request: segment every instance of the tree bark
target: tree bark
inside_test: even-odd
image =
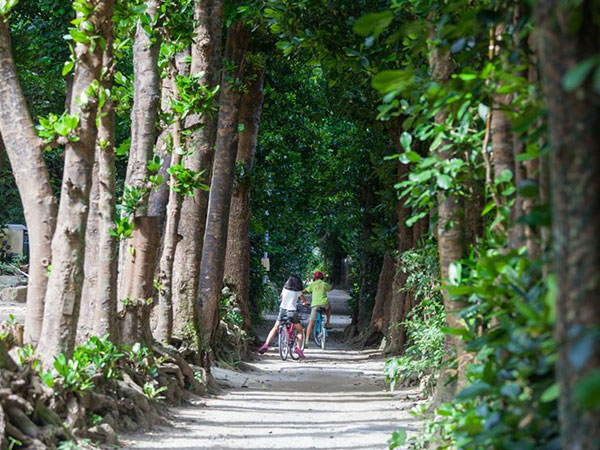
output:
[[[205,232],[200,267],[200,275],[198,293],[198,310],[200,317],[196,324],[200,326],[199,333],[202,349],[206,351],[210,350],[219,320],[220,305],[227,241],[227,234],[237,151],[237,132],[241,91],[235,84],[240,81],[243,73],[244,58],[249,42],[249,33],[242,22],[235,22],[228,31],[225,57],[231,61],[234,68],[234,72],[224,71],[223,76],[216,144]]]
[[[403,200],[399,200],[397,206],[398,236],[398,258],[395,265],[392,287],[392,297],[388,311],[390,328],[389,337],[389,342],[385,350],[388,353],[394,354],[398,353],[402,350],[406,340],[406,330],[402,323],[406,318],[412,307],[413,300],[412,294],[403,290],[407,280],[408,274],[402,270],[402,264],[401,257],[403,253],[413,248],[415,242],[414,233],[406,224],[406,220],[411,216],[411,209],[405,206]],[[404,164],[398,163],[398,182],[404,181],[409,171],[409,166]]]
[[[461,259],[464,251],[464,213],[461,199],[457,195],[438,193],[438,247],[441,271],[441,277],[445,282],[449,277],[450,264]],[[442,83],[449,79],[454,67],[448,52],[437,47],[430,47],[429,52],[429,63],[433,80]],[[440,402],[447,401],[453,397],[456,389],[455,383],[450,383],[450,374],[448,370],[442,368],[431,405],[437,406]],[[459,325],[456,314],[460,308],[460,304],[452,300],[447,290],[442,290],[447,326],[453,328]],[[462,341],[456,336],[446,335],[446,341],[445,345],[447,352],[455,350],[458,358],[460,369],[462,352]],[[453,148],[439,152],[440,159],[449,159],[454,156]],[[440,111],[435,118],[435,122],[442,125],[446,119],[445,111]],[[440,146],[444,148],[444,143]]]
[[[169,199],[168,175],[167,170],[171,164],[171,156],[168,151],[167,140],[168,133],[172,132],[172,125],[161,133],[157,140],[155,154],[161,158],[162,162],[159,175],[164,177],[164,181],[156,188],[152,190],[149,197],[148,214],[159,217],[159,228],[161,232],[165,229],[166,215],[166,210]],[[174,82],[170,74],[162,80],[161,93],[161,110],[167,113],[171,112],[170,102],[174,94],[172,87]],[[190,66],[186,59],[190,57],[190,51],[188,49],[176,55],[176,63],[178,75],[189,75]]]
[[[203,190],[196,190],[193,197],[186,197],[183,202],[178,232],[182,237],[176,249],[174,264],[173,285],[174,335],[187,336],[194,330],[194,319],[198,289],[200,261],[204,236],[209,193]],[[195,20],[196,24],[194,45],[192,47],[192,59],[191,70],[192,74],[201,75],[200,79],[210,90],[218,85],[221,62],[222,25],[224,0],[195,0]],[[192,136],[193,155],[186,159],[186,167],[196,172],[205,171],[205,184],[210,185],[217,125],[216,114],[205,114],[200,117],[192,117],[186,127],[193,126],[198,128]]]
[[[180,193],[176,189],[177,179],[171,174],[169,197],[166,214],[166,223],[164,235],[164,242],[160,262],[160,267],[158,277],[159,290],[158,297],[157,325],[155,331],[156,339],[164,343],[169,343],[171,339],[173,324],[172,285],[173,263],[176,248],[179,238],[177,231],[180,218],[182,198]],[[173,148],[171,154],[171,167],[181,165],[183,158],[183,153],[185,146],[182,140],[182,125],[180,117],[176,117],[172,128]],[[179,99],[175,78],[176,73],[172,73],[173,84],[172,89],[175,99]]]
[[[144,194],[133,216],[147,216],[148,198],[150,191],[148,184],[148,163],[153,156],[157,135],[158,110],[160,99],[160,90],[161,84],[158,63],[160,44],[158,33],[153,29],[154,37],[148,36],[140,20],[137,25],[133,50],[134,86],[134,99],[131,117],[131,142],[125,182],[125,186],[141,190]],[[126,257],[126,247],[132,243],[127,240],[122,242],[120,246],[119,261],[118,297],[123,298],[125,294],[124,285],[130,284],[129,280],[122,278],[128,274],[122,269]],[[146,0],[146,12],[150,17],[152,21],[156,20],[161,1],[157,0]]]
[[[125,296],[121,299],[119,315],[120,338],[123,343],[130,344],[135,342],[152,343],[152,337],[149,326],[149,309],[151,305],[154,291],[154,270],[159,237],[158,226],[158,217],[140,216],[134,219],[135,226],[130,240],[131,244],[123,267],[126,272],[124,278],[125,283],[123,287]]]
[[[94,315],[97,287],[98,263],[99,233],[99,195],[98,152],[96,148],[96,156],[92,171],[92,178],[89,199],[89,210],[85,236],[84,275],[81,298],[80,313],[77,328],[77,342],[83,342],[89,338],[91,333],[94,321]]]
[[[12,54],[8,23],[3,17],[0,21],[0,130],[13,171],[23,206],[28,229],[30,246],[29,271],[25,324],[25,342],[38,343],[44,315],[44,301],[48,279],[46,275],[47,269],[51,262],[52,252],[51,245],[56,223],[56,200],[51,189],[50,177],[43,156],[44,143],[37,135],[18,78]]]
[[[600,271],[600,248],[597,243],[600,232],[600,153],[597,148],[600,137],[600,110],[598,106],[600,98],[590,75],[580,86],[568,92],[562,84],[566,74],[583,61],[597,56],[600,51],[600,32],[594,20],[597,15],[597,2],[586,0],[577,5],[555,0],[542,0],[536,4],[536,14],[540,30],[541,70],[548,111],[551,146],[551,157],[554,269],[557,279],[557,308],[555,333],[559,348],[557,367],[557,377],[560,389],[559,414],[561,429],[561,449],[576,450],[597,448],[600,437],[600,414],[597,409],[587,409],[581,405],[577,395],[579,383],[600,367],[600,347],[597,343],[597,328],[600,321],[600,284],[598,279]],[[586,343],[588,356],[582,360],[580,356]]]
[[[86,102],[82,101],[91,84],[100,78],[102,63],[102,50],[99,44],[92,49],[91,44],[78,43],[75,48],[77,63],[75,67],[71,113],[79,116],[78,141],[67,143],[65,150],[65,161],[60,204],[57,219],[56,229],[52,243],[52,271],[48,284],[46,296],[46,305],[38,352],[44,365],[48,367],[52,365],[55,356],[62,351],[69,357],[74,347],[83,278],[85,235],[88,216],[88,204],[97,133],[96,120],[98,101],[91,94]],[[96,7],[89,20],[98,31],[103,23],[112,19],[113,0],[95,2]]]
[[[371,345],[377,342],[388,330],[388,326],[390,322],[389,317],[389,311],[393,296],[393,284],[396,268],[395,260],[389,253],[385,253],[382,266],[379,277],[378,286],[370,322],[362,341],[363,346]]]
[[[117,321],[117,238],[110,233],[114,226],[116,199],[115,139],[115,113],[112,98],[106,100],[98,122],[97,153],[98,175],[99,181],[98,220],[99,236],[96,291],[95,296],[95,305],[93,313],[93,334],[100,336],[109,335],[111,341],[116,342],[118,338]],[[103,57],[103,66],[106,70],[102,85],[106,89],[110,91],[113,84],[113,41],[112,34],[108,34],[107,42]]]
[[[249,301],[250,279],[250,221],[251,217],[250,192],[252,173],[263,100],[264,66],[250,71],[249,75],[255,77],[241,101],[239,123],[245,126],[243,131],[239,133],[236,165],[243,167],[244,173],[242,177],[236,181],[231,201],[229,225],[227,236],[227,243],[224,278],[232,284],[243,319],[243,327],[248,333],[251,329]]]

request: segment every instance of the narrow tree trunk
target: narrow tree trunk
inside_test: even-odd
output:
[[[193,327],[198,289],[200,261],[204,236],[209,193],[203,190],[196,190],[193,197],[186,197],[183,202],[178,233],[183,237],[177,246],[175,256],[173,282],[174,334],[180,336],[188,336]],[[211,89],[218,85],[221,64],[223,0],[195,0],[195,39],[192,48],[191,74],[201,75],[201,82]],[[192,117],[187,127],[192,126],[198,127],[191,137],[194,153],[186,159],[186,167],[196,172],[205,171],[205,184],[210,185],[217,125],[216,114],[205,114],[200,117]]]
[[[173,262],[178,239],[178,226],[180,218],[182,197],[176,188],[177,179],[171,174],[170,181],[169,203],[167,207],[163,249],[161,255],[158,279],[159,288],[158,299],[157,325],[155,332],[157,340],[168,344],[171,339],[173,324],[172,289]],[[171,167],[177,166],[182,163],[184,146],[182,142],[182,126],[180,117],[176,117],[172,128],[173,146],[171,157]],[[175,72],[172,76],[173,83],[172,90],[176,99],[179,97],[175,80]]]
[[[457,195],[440,193],[438,197],[438,246],[442,280],[447,280],[449,276],[449,269],[451,264],[461,259],[464,251],[464,214],[462,200]],[[448,52],[437,47],[430,47],[429,52],[429,63],[433,79],[441,83],[447,81],[454,68]],[[439,377],[432,402],[434,406],[453,397],[456,387],[454,383],[450,383],[450,372],[443,369]],[[447,326],[453,328],[459,325],[456,313],[460,310],[460,304],[452,300],[446,289],[442,290]],[[457,336],[446,335],[446,352],[456,352],[459,363],[459,378],[463,343]],[[453,148],[441,151],[439,157],[444,160],[454,156]],[[435,118],[436,123],[444,123],[447,115],[442,111],[437,114]]]
[[[52,192],[49,174],[43,156],[44,143],[37,135],[19,82],[12,56],[8,22],[1,17],[0,22],[0,130],[12,168],[21,199],[28,230],[30,247],[29,272],[25,326],[25,342],[38,343],[44,315],[44,301],[48,279],[46,273],[52,257],[51,245],[56,223],[56,200]]]
[[[577,5],[555,0],[541,0],[536,5],[540,31],[541,69],[548,110],[551,145],[551,157],[554,269],[557,279],[556,341],[560,343],[557,367],[557,378],[560,386],[559,415],[561,426],[561,449],[576,450],[597,448],[600,437],[600,414],[597,409],[587,409],[580,402],[583,398],[577,396],[581,382],[597,371],[600,364],[600,347],[597,343],[597,328],[600,321],[600,284],[598,280],[600,269],[600,247],[597,240],[600,235],[600,153],[597,148],[600,137],[600,99],[591,76],[570,93],[566,91],[562,83],[569,70],[600,53],[600,33],[596,22],[597,2],[586,0]],[[579,357],[587,352],[585,359]]]
[[[166,210],[169,199],[168,175],[167,170],[171,164],[171,156],[168,151],[167,140],[168,134],[172,132],[172,125],[161,133],[157,140],[155,154],[162,159],[161,168],[158,175],[164,177],[164,181],[156,188],[152,190],[149,197],[148,212],[150,216],[159,216],[159,229],[163,232],[165,227],[166,217]],[[161,110],[165,113],[171,113],[170,103],[174,93],[172,87],[174,82],[173,77],[170,75],[162,80],[161,93]],[[188,49],[176,55],[175,62],[177,69],[177,73],[185,76],[189,75],[190,65],[187,60],[190,56],[190,50]]]
[[[115,142],[115,113],[112,97],[105,102],[99,121],[97,157],[99,185],[98,216],[98,227],[99,231],[98,242],[98,259],[95,306],[93,313],[93,331],[95,335],[102,336],[109,334],[111,341],[116,342],[118,338],[117,321],[117,246],[116,237],[109,232],[114,228],[116,197]],[[113,82],[113,36],[109,33],[103,57],[103,66],[106,70],[102,84],[105,89],[111,90]]]
[[[160,89],[161,85],[158,64],[160,45],[157,31],[153,29],[153,36],[149,36],[140,20],[137,25],[133,50],[134,82],[134,101],[131,116],[131,143],[125,182],[125,186],[139,190],[144,194],[135,211],[134,216],[147,216],[148,198],[150,189],[148,185],[148,163],[153,156],[157,135],[158,108],[160,100]],[[132,243],[128,240],[122,242],[120,246],[119,262],[118,297],[123,298],[126,294],[126,290],[122,286],[130,284],[129,280],[125,280],[126,273],[123,269],[124,260],[127,258],[126,249]],[[161,2],[157,0],[146,0],[146,12],[153,22],[156,18]]]
[[[159,237],[158,226],[158,217],[142,216],[134,218],[135,226],[130,240],[131,246],[127,253],[123,268],[125,272],[123,279],[125,283],[123,287],[125,295],[121,300],[119,316],[121,341],[126,344],[137,342],[152,343],[152,336],[149,329],[149,309],[151,305],[154,291],[154,270]]]
[[[229,59],[235,67],[234,72],[225,71],[223,75],[216,145],[203,248],[200,266],[200,275],[198,293],[198,312],[201,312],[200,320],[196,322],[200,327],[199,334],[202,350],[209,351],[219,320],[220,305],[227,241],[227,233],[237,150],[237,132],[241,92],[234,84],[240,80],[243,70],[244,57],[249,43],[249,33],[241,22],[236,22],[228,31],[225,57]]]
[[[250,201],[250,192],[253,164],[257,141],[263,98],[264,66],[248,72],[255,77],[241,101],[239,123],[245,127],[243,131],[239,133],[236,163],[245,169],[241,179],[236,180],[231,201],[230,217],[228,230],[225,269],[224,278],[232,284],[243,319],[243,328],[249,332],[251,328],[249,301],[250,279],[250,220],[251,216]]]
[[[73,350],[80,303],[83,274],[85,235],[88,216],[88,203],[97,131],[96,123],[97,99],[89,95],[87,103],[81,101],[94,81],[99,80],[102,66],[102,50],[100,45],[96,45],[94,49],[88,44],[78,43],[75,48],[77,63],[75,67],[71,113],[79,115],[78,141],[67,143],[65,150],[65,161],[60,204],[57,219],[56,231],[52,243],[52,272],[48,283],[44,319],[38,350],[41,359],[45,366],[51,366],[56,355],[62,351],[69,357]],[[104,22],[112,18],[113,1],[97,1],[97,8],[92,14],[89,20],[98,31]]]
[[[365,180],[361,194],[361,206],[365,212],[363,216],[360,241],[361,245],[359,265],[359,277],[358,310],[356,319],[357,331],[362,332],[369,323],[373,299],[369,290],[370,286],[369,279],[369,272],[372,268],[372,256],[367,248],[367,243],[371,236],[373,222],[371,210],[375,201],[375,196],[372,184],[367,180]]]

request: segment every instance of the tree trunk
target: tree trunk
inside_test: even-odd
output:
[[[158,63],[160,44],[157,31],[153,29],[153,36],[149,36],[140,21],[137,25],[133,50],[134,86],[134,99],[131,117],[131,143],[125,182],[125,186],[141,191],[143,195],[134,212],[134,216],[147,216],[148,198],[150,191],[148,184],[148,163],[153,156],[157,135],[158,108],[160,100],[160,90],[161,84]],[[120,246],[119,261],[118,298],[124,298],[125,292],[124,286],[131,283],[123,278],[128,273],[123,270],[124,260],[129,257],[125,254],[126,248],[132,244],[127,240],[122,242]],[[161,2],[157,0],[146,0],[146,12],[153,22],[156,18]]]
[[[167,147],[167,136],[172,130],[172,125],[161,133],[157,140],[155,152],[162,160],[161,168],[159,172],[160,176],[164,177],[164,181],[156,188],[152,190],[149,197],[148,215],[159,217],[159,230],[164,231],[166,218],[166,210],[169,199],[168,175],[167,170],[171,164],[171,157]],[[161,110],[167,113],[171,112],[170,103],[174,93],[172,88],[174,81],[170,75],[162,80],[161,93]],[[190,50],[188,49],[176,55],[175,62],[178,74],[185,76],[189,75],[190,66],[187,60],[190,56]]]
[[[51,245],[56,223],[56,200],[51,189],[50,177],[43,156],[44,143],[37,135],[20,85],[12,56],[8,22],[3,17],[0,21],[0,130],[13,171],[21,199],[28,229],[30,246],[29,269],[25,325],[25,342],[38,343],[44,315],[44,301],[48,279],[46,273],[52,257]]]
[[[452,263],[461,259],[464,251],[464,212],[461,198],[456,195],[440,193],[438,197],[438,246],[442,280],[446,281],[449,277],[449,268]],[[448,80],[454,68],[448,52],[437,47],[430,47],[429,52],[429,63],[433,79],[438,82],[442,83]],[[437,406],[440,402],[447,401],[453,397],[456,389],[456,384],[449,382],[451,375],[448,370],[441,370],[432,402],[432,406]],[[460,308],[460,304],[452,300],[446,289],[442,290],[447,326],[453,328],[459,325],[456,314]],[[446,334],[446,352],[456,351],[460,368],[463,342],[456,336]],[[455,155],[451,148],[440,152],[439,156],[443,160],[449,159]],[[446,113],[442,111],[435,116],[435,122],[440,124],[446,121]],[[446,145],[442,142],[441,149]]]
[[[99,180],[98,221],[99,234],[97,278],[96,287],[93,331],[95,335],[102,336],[109,334],[111,341],[116,342],[118,338],[117,321],[117,246],[116,237],[109,232],[114,228],[116,197],[115,140],[115,113],[112,98],[106,101],[99,120],[99,126],[97,142],[97,153],[98,175]],[[105,89],[111,90],[113,82],[113,42],[112,35],[108,34],[106,49],[103,56],[103,66],[106,70],[102,84]]]
[[[243,73],[244,58],[249,42],[249,33],[241,22],[235,22],[228,31],[225,58],[229,59],[234,67],[234,72],[225,71],[223,74],[216,145],[203,248],[200,266],[200,275],[198,293],[198,311],[200,315],[196,325],[200,325],[199,334],[202,350],[209,351],[219,320],[220,304],[226,252],[228,223],[237,151],[237,132],[241,92],[234,84],[240,80]]]
[[[356,320],[357,329],[360,333],[369,324],[373,300],[370,290],[369,275],[373,265],[373,256],[367,246],[372,233],[373,220],[371,210],[375,201],[374,187],[369,180],[365,180],[362,188],[361,197],[361,206],[365,212],[363,216],[360,241],[361,245],[359,264],[359,275],[358,310]]]
[[[93,327],[95,306],[97,287],[98,263],[99,235],[99,197],[100,193],[99,186],[98,161],[98,149],[96,149],[96,156],[92,171],[92,181],[89,199],[89,210],[85,236],[84,275],[81,298],[81,302],[79,318],[77,328],[77,342],[85,342],[90,336]]]
[[[193,325],[198,289],[200,261],[204,236],[209,193],[203,190],[196,190],[193,197],[186,197],[183,201],[178,233],[183,236],[176,249],[174,264],[173,283],[174,334],[180,336],[188,336],[193,329]],[[201,82],[211,89],[218,85],[221,63],[223,0],[195,0],[195,20],[196,24],[194,45],[192,47],[192,56],[191,73],[201,75]],[[205,114],[200,117],[192,117],[185,127],[194,126],[198,128],[191,137],[194,153],[186,159],[186,167],[196,172],[205,170],[205,184],[210,185],[210,181],[216,136],[217,120],[216,114]]]
[[[254,157],[256,148],[263,98],[264,66],[248,72],[250,76],[256,76],[241,100],[239,123],[245,126],[243,131],[239,133],[236,165],[243,167],[244,173],[236,181],[231,201],[229,225],[228,230],[225,269],[224,278],[232,284],[243,319],[243,327],[248,333],[251,329],[249,301],[250,279],[250,221],[251,217],[250,200],[250,188]]]
[[[378,342],[383,335],[387,333],[389,322],[389,314],[388,314],[393,296],[393,282],[396,269],[395,260],[389,253],[385,253],[381,270],[378,282],[378,286],[370,322],[362,341],[362,346],[368,346]]]
[[[93,82],[99,80],[102,66],[102,50],[99,44],[92,49],[91,44],[78,43],[75,48],[77,62],[75,67],[71,113],[79,115],[78,141],[67,143],[65,150],[65,161],[60,204],[57,219],[56,230],[52,243],[52,271],[48,284],[46,296],[46,305],[38,352],[45,366],[49,367],[58,353],[63,352],[69,357],[74,347],[76,327],[79,313],[83,275],[85,236],[88,214],[88,204],[97,133],[96,120],[98,102],[94,96],[89,96],[87,103],[80,101]],[[99,1],[89,20],[97,30],[106,21],[111,21],[112,17],[113,1]]]
[[[597,374],[600,363],[600,347],[597,343],[597,328],[600,321],[600,284],[598,280],[600,269],[600,248],[597,241],[600,231],[600,153],[597,148],[600,137],[600,97],[594,88],[593,77],[589,77],[578,87],[567,93],[562,83],[566,74],[583,61],[597,56],[600,51],[599,29],[594,21],[597,14],[597,2],[586,0],[577,6],[555,0],[542,0],[536,4],[540,32],[541,70],[548,111],[551,146],[551,157],[554,269],[557,279],[557,308],[555,333],[559,348],[557,375],[560,389],[559,412],[561,427],[561,448],[567,450],[597,449],[600,438],[600,414],[597,409],[586,409],[580,402],[583,398],[577,396],[582,380]]]
[[[413,301],[412,294],[403,290],[407,280],[408,274],[402,270],[401,254],[413,248],[415,240],[413,234],[415,233],[406,225],[406,221],[411,215],[411,209],[405,206],[403,200],[399,200],[397,206],[398,234],[398,258],[395,267],[392,289],[392,300],[388,311],[390,328],[389,341],[385,352],[394,354],[398,353],[402,350],[406,340],[406,332],[405,327],[401,324],[406,318],[411,308]],[[404,181],[409,172],[409,166],[404,164],[398,163],[398,182]]]
[[[127,252],[123,268],[125,272],[123,280],[127,284],[123,285],[124,295],[121,299],[119,316],[120,326],[120,338],[122,342],[129,345],[135,342],[153,343],[149,327],[149,309],[151,305],[154,291],[154,270],[159,237],[158,226],[158,217],[140,216],[134,219],[135,226],[130,239],[131,244]]]
[[[173,263],[176,248],[178,241],[178,226],[180,218],[182,198],[176,188],[177,180],[172,174],[170,180],[169,202],[167,206],[163,248],[160,261],[160,267],[158,277],[159,290],[158,295],[158,301],[157,324],[155,332],[157,341],[168,344],[171,339],[173,324],[172,285]],[[182,126],[180,117],[176,117],[172,128],[173,144],[171,155],[171,167],[177,166],[182,163],[183,153],[185,146],[182,141]],[[179,100],[175,77],[176,73],[172,73],[172,91],[176,100]]]

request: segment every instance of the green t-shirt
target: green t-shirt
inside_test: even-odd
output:
[[[327,294],[332,288],[330,285],[322,280],[316,280],[307,287],[306,291],[312,294],[311,307],[320,306],[324,306],[328,304]]]

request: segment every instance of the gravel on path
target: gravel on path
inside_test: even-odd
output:
[[[213,374],[226,390],[223,395],[193,399],[192,404],[171,410],[173,427],[160,429],[124,437],[125,448],[146,450],[171,449],[385,449],[392,433],[402,427],[411,435],[418,430],[420,423],[409,411],[419,403],[417,389],[406,389],[390,393],[384,384],[383,368],[385,360],[377,350],[360,350],[346,347],[339,340],[348,321],[346,303],[348,296],[344,291],[332,291],[331,296],[334,314],[333,327],[327,349],[322,351],[313,344],[305,351],[307,359],[303,361],[281,361],[276,348],[271,348],[266,354],[243,366],[247,370],[239,372],[215,368]]]

